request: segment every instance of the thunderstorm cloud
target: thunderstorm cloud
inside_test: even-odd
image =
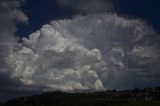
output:
[[[30,34],[28,38],[22,38],[22,42],[19,42],[15,34],[16,30],[17,30],[16,23],[21,22],[27,22],[28,18],[19,9],[21,1],[17,0],[14,1],[10,0],[7,1],[3,0],[0,3],[0,64],[0,78],[1,86],[4,85],[0,89],[0,93],[5,95],[3,91],[8,92],[20,92],[39,91],[57,90],[68,91],[100,90],[111,89],[131,89],[135,87],[139,87],[158,86],[160,83],[160,43],[159,45],[160,38],[158,33],[151,27],[142,20],[136,19],[130,19],[119,15],[115,13],[102,13],[90,14],[83,16],[75,16],[70,19],[54,20],[47,24],[42,26],[42,28],[31,34]],[[60,0],[64,5],[66,0]],[[99,0],[94,0],[96,4]]]
[[[19,78],[19,81],[25,85],[39,86],[43,88],[43,90],[50,90],[55,89],[68,91],[79,90],[101,90],[110,88],[123,89],[137,87],[141,87],[149,85],[154,85],[158,84],[159,80],[159,70],[160,68],[158,64],[160,60],[159,59],[159,45],[155,42],[158,42],[157,36],[156,32],[142,21],[120,17],[115,14],[96,14],[98,15],[78,16],[71,19],[61,20],[57,21],[53,21],[49,24],[44,25],[41,29],[33,33],[27,38],[23,38],[22,42],[13,47],[6,60],[12,71],[10,75],[14,78]]]

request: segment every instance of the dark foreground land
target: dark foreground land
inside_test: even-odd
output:
[[[125,91],[116,91],[114,90],[101,92],[85,93],[74,93],[56,92],[49,92],[38,95],[31,96],[27,97],[21,97],[10,100],[3,104],[0,104],[0,106],[160,106],[160,88],[158,87],[153,89],[154,88],[137,89]]]

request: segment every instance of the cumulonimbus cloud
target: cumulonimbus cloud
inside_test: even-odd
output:
[[[19,10],[20,2],[9,0],[10,1],[1,2],[0,24],[0,36],[1,40],[0,45],[0,63],[1,61],[0,70],[0,76],[5,76],[0,79],[7,79],[3,87],[2,91],[5,89],[16,91],[23,90],[33,90],[37,91],[50,90],[76,91],[93,90],[118,89],[128,89],[138,87],[158,86],[160,81],[160,65],[159,67],[160,59],[160,55],[159,35],[151,27],[141,20],[135,19],[129,19],[113,13],[103,13],[91,14],[84,16],[76,16],[71,19],[66,19],[50,22],[49,24],[43,25],[41,29],[29,35],[29,38],[23,38],[20,43],[15,36],[17,22],[22,22],[27,21],[27,17]]]
[[[135,87],[155,86],[159,85],[159,61],[159,50],[158,37],[156,33],[153,29],[143,22],[139,20],[120,17],[115,14],[98,14],[94,15],[82,16],[77,16],[72,19],[68,19],[56,21],[53,21],[49,24],[45,25],[39,30],[30,35],[29,38],[23,38],[23,42],[14,48],[14,51],[11,52],[6,60],[8,64],[12,70],[11,75],[12,78],[19,78],[20,82],[27,86],[35,86],[40,87],[44,90],[62,90],[66,91],[83,90],[93,90],[116,89],[127,89]]]
[[[104,88],[100,79],[99,80],[98,72],[94,69],[99,69],[103,70],[104,63],[102,59],[101,58],[101,54],[99,50],[98,49],[94,49],[90,50],[86,48],[82,45],[78,43],[72,41],[64,37],[50,25],[44,25],[41,30],[38,31],[30,35],[29,39],[23,38],[23,44],[19,47],[21,48],[17,50],[9,56],[8,61],[8,62],[12,67],[14,71],[12,74],[12,77],[19,77],[21,82],[22,82],[27,85],[32,85],[45,86],[47,90],[48,89],[72,90],[91,89],[104,89]]]

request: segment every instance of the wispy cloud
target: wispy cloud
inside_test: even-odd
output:
[[[79,13],[92,13],[103,12],[115,10],[114,9],[113,1],[116,1],[114,0],[57,0],[58,3],[63,7],[68,7],[74,9]]]

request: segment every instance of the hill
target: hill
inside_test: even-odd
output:
[[[160,88],[156,87],[158,88],[152,88],[138,89],[122,91],[110,90],[101,92],[83,93],[74,93],[60,92],[58,91],[54,92],[47,92],[39,95],[35,95],[26,97],[21,97],[10,100],[5,103],[0,105],[1,106],[160,106]]]

